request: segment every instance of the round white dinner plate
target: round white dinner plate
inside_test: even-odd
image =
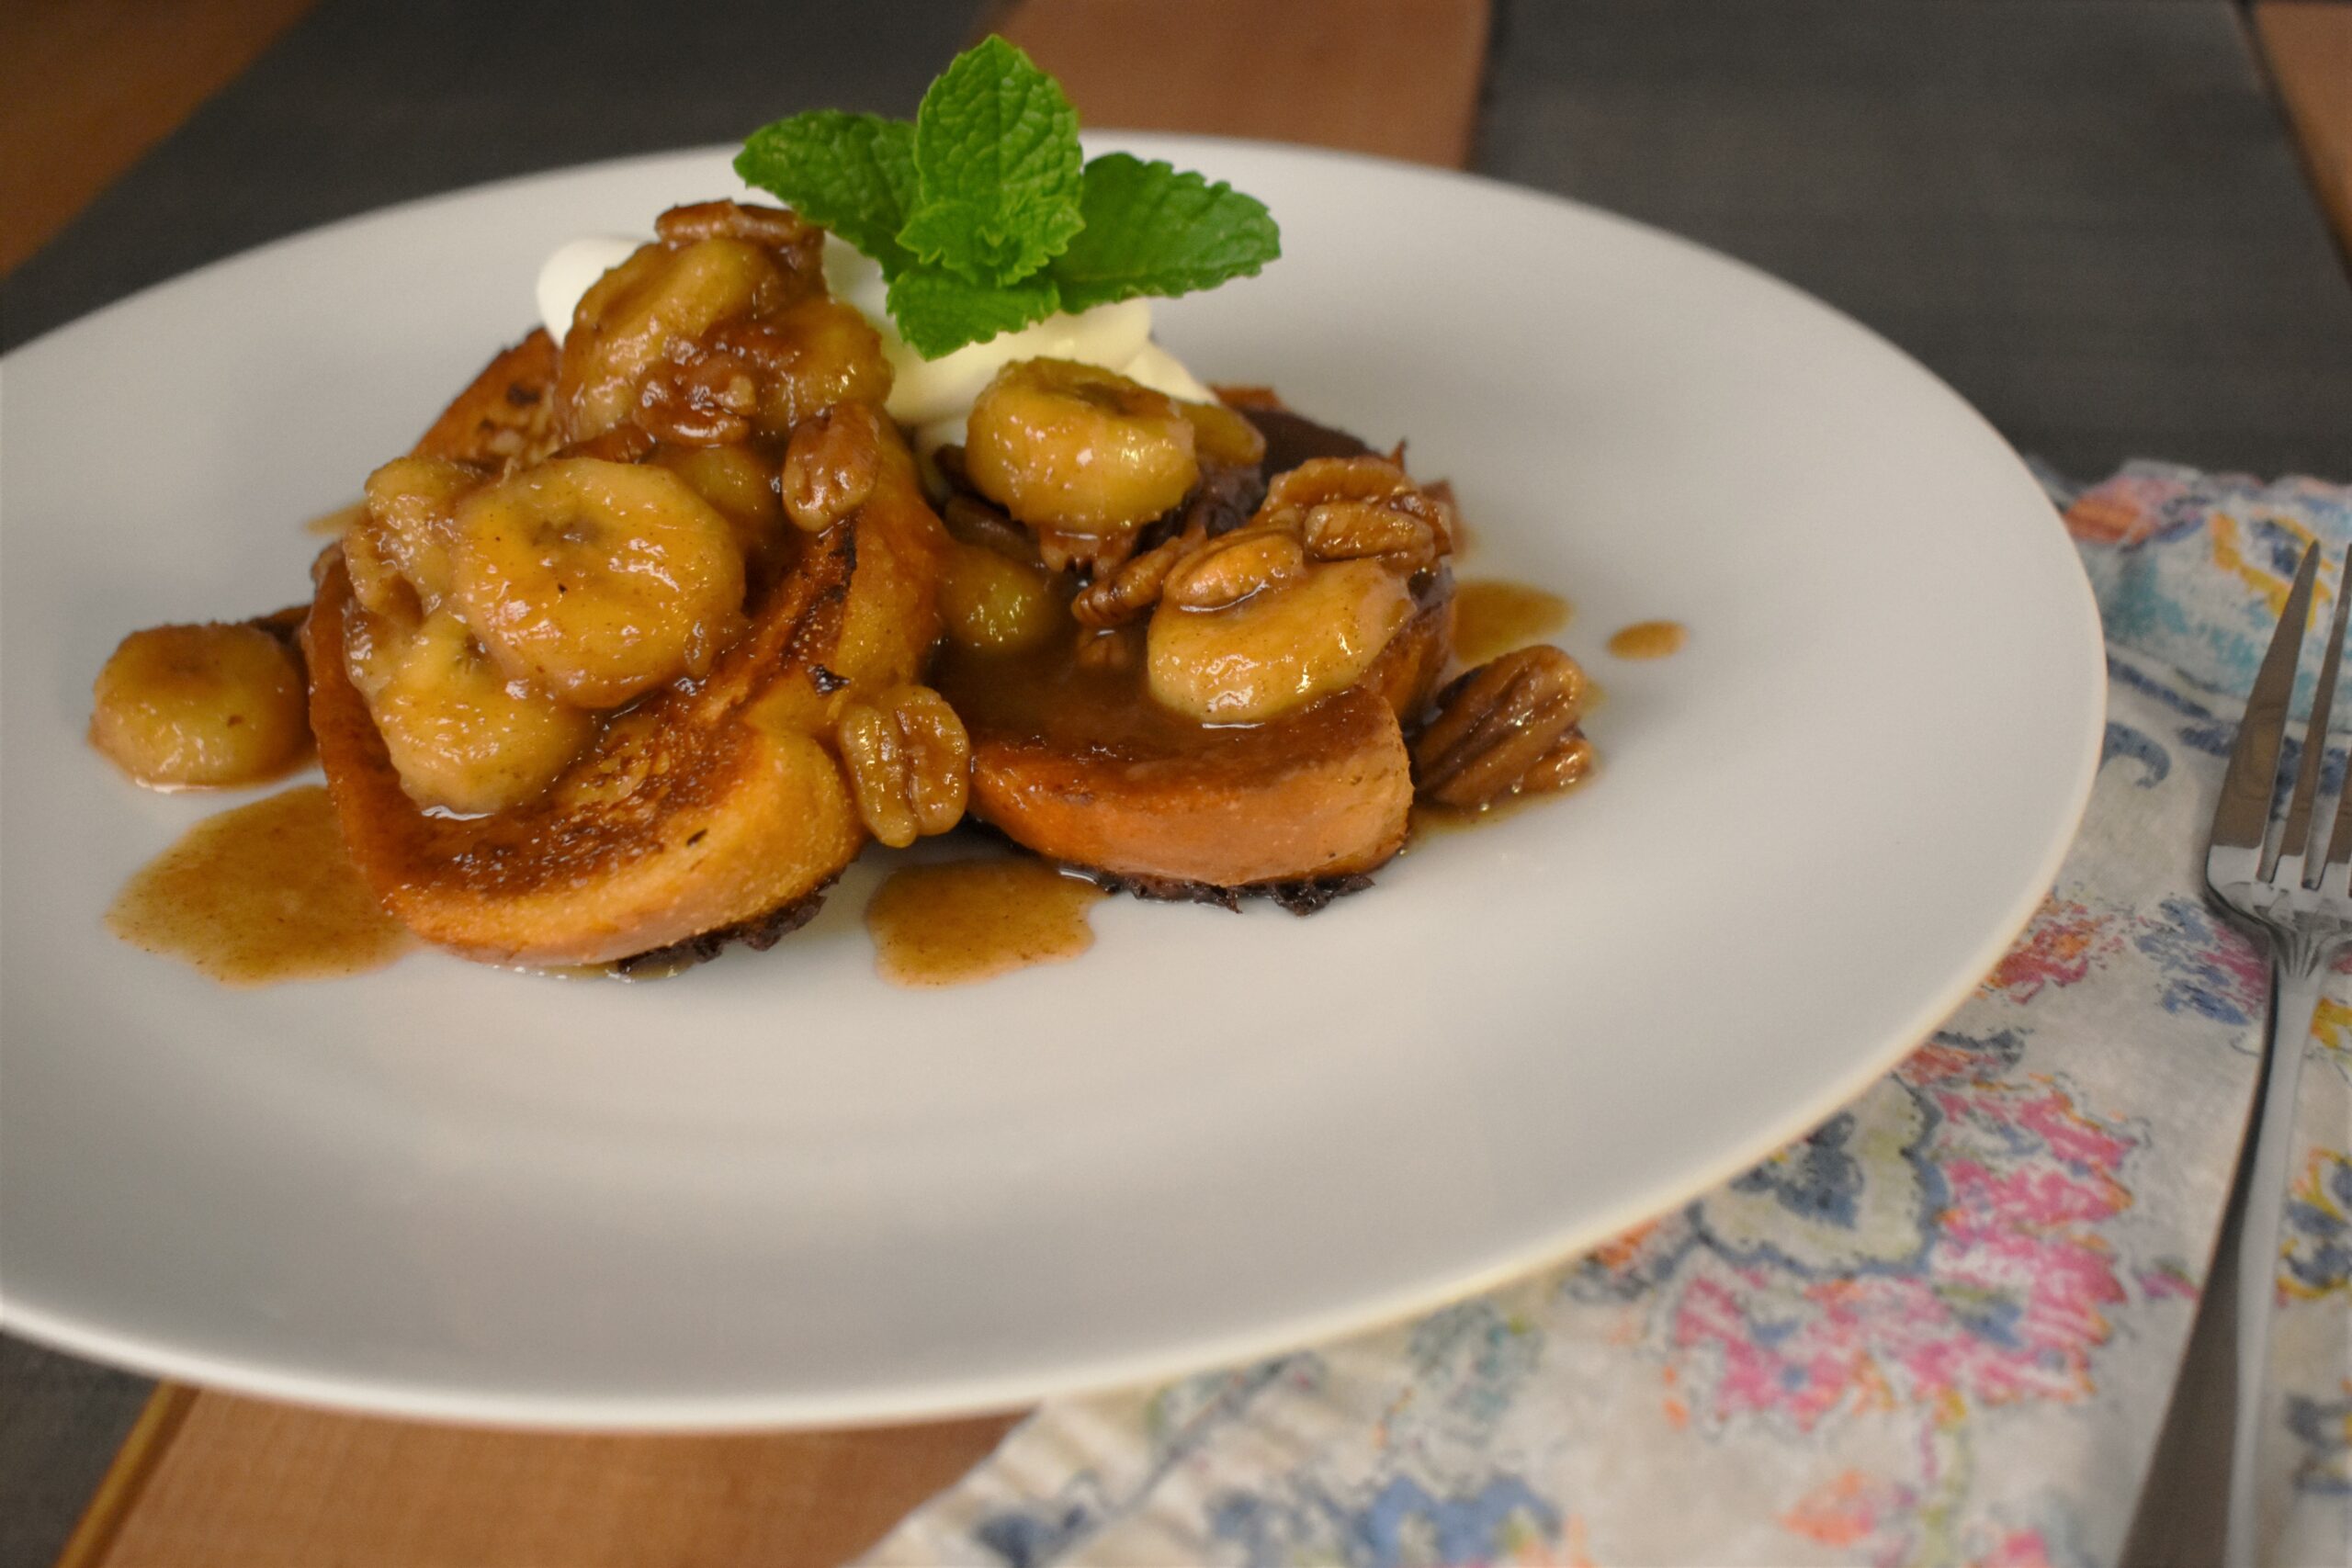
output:
[[[1919,1041],[1986,971],[2048,886],[2086,801],[2102,725],[2103,662],[2093,602],[2056,517],[2022,464],[1957,396],[1880,339],[1788,287],[1679,240],[1570,203],[1464,177],[1350,157],[1221,141],[1133,137],[1119,143],[1234,182],[1277,214],[1286,254],[1261,277],[1161,307],[1161,339],[1206,379],[1261,384],[1455,482],[1476,542],[1462,570],[1552,586],[1577,606],[1561,640],[1603,685],[1598,779],[1574,795],[1425,843],[1317,917],[1105,901],[1090,954],[970,988],[909,992],[878,981],[860,912],[880,873],[870,854],[804,932],[660,985],[561,982],[420,954],[365,978],[234,991],[114,941],[100,916],[125,878],[221,799],[142,793],[84,744],[91,678],[118,637],[138,626],[263,613],[307,594],[308,518],[347,502],[532,315],[538,263],[571,236],[645,229],[663,206],[740,189],[721,152],[661,156],[518,180],[395,209],[263,248],[134,297],[24,347],[0,366],[0,1322],[27,1337],[149,1371],[307,1402],[503,1423],[698,1427],[843,1423],[995,1406],[1247,1358],[1422,1308],[1588,1246],[1727,1178],[1831,1112]],[[1601,651],[1612,628],[1654,617],[1689,626],[1685,652],[1637,665]]]

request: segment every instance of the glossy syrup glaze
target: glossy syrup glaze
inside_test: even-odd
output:
[[[107,925],[118,937],[145,951],[178,959],[223,984],[243,987],[355,975],[386,965],[416,943],[414,938],[379,906],[345,852],[330,798],[322,787],[310,784],[205,818],[131,878],[107,913]]]
[[[1096,884],[1061,873],[1045,862],[1025,858],[963,861],[902,867],[889,876],[869,902],[865,918],[876,948],[877,973],[889,983],[910,987],[935,987],[975,983],[1022,968],[1074,959],[1093,945],[1087,911],[1106,895]]]
[[[1504,579],[1470,579],[1457,581],[1454,593],[1455,615],[1453,644],[1455,658],[1464,668],[1476,666],[1513,649],[1544,640],[1566,626],[1573,614],[1569,603],[1555,593],[1526,584]]]

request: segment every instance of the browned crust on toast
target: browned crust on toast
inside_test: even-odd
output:
[[[420,808],[403,791],[363,698],[348,680],[343,642],[350,584],[338,554],[326,559],[303,641],[311,671],[311,723],[350,853],[390,908],[427,940],[491,961],[554,964],[607,963],[750,919],[805,897],[853,856],[864,839],[833,759],[811,736],[743,721],[745,705],[777,682],[800,678],[839,641],[854,555],[847,527],[774,588],[748,636],[729,651],[698,690],[664,692],[611,724],[589,753],[538,799],[487,817],[458,818]]]
[[[1451,646],[1452,601],[1449,582],[1398,635],[1363,682],[1305,709],[1255,728],[1147,727],[1116,738],[977,712],[966,714],[973,742],[972,810],[1020,845],[1148,897],[1172,896],[1222,903],[1241,893],[1293,889],[1288,901],[1319,908],[1330,898],[1306,890],[1317,884],[1349,883],[1387,863],[1406,841],[1413,788],[1400,719],[1424,703]]]
[[[559,346],[544,328],[539,328],[493,358],[436,419],[413,448],[413,455],[498,468],[532,461],[546,455],[553,441],[554,387]]]

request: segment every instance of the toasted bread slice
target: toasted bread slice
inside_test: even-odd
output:
[[[1239,893],[1268,892],[1299,913],[1318,908],[1335,892],[1351,890],[1404,846],[1413,791],[1403,726],[1419,716],[1452,655],[1453,614],[1452,574],[1442,567],[1428,581],[1417,612],[1358,685],[1264,725],[1244,728],[1197,725],[1158,705],[1135,676],[1141,630],[1130,627],[1124,658],[1082,670],[1056,651],[1012,664],[949,656],[933,677],[963,716],[972,737],[971,812],[1035,852],[1104,875],[1148,896],[1233,903]],[[1267,440],[1261,481],[1314,457],[1350,457],[1372,451],[1360,438],[1292,412],[1264,389],[1220,389],[1225,401],[1245,412]]]
[[[1395,638],[1363,682],[1311,706],[1257,727],[1205,727],[1167,713],[1119,672],[989,668],[984,660],[951,661],[936,678],[972,733],[972,813],[1034,852],[1162,896],[1199,897],[1241,891],[1296,890],[1298,886],[1361,876],[1390,860],[1405,842],[1413,787],[1399,717],[1423,705],[1451,647],[1452,601],[1449,581]]]
[[[348,679],[345,638],[352,589],[338,549],[324,555],[301,639],[310,670],[311,724],[348,850],[385,905],[425,939],[478,959],[537,965],[610,963],[763,920],[819,893],[859,851],[866,836],[829,743],[834,714],[858,692],[917,679],[938,626],[934,582],[944,536],[917,486],[910,457],[893,442],[871,498],[854,516],[800,547],[797,558],[759,594],[748,631],[697,684],[664,688],[612,719],[594,746],[540,797],[487,817],[459,818],[420,808],[403,791],[364,699]],[[453,457],[503,457],[480,445],[503,428],[479,410],[528,406],[504,388],[545,384],[509,350],[461,397],[418,449]]]
[[[438,417],[413,448],[413,455],[493,467],[531,462],[545,456],[553,443],[554,386],[559,358],[558,344],[542,327],[494,357]]]

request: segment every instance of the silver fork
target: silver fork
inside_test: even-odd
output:
[[[2300,1074],[2327,966],[2352,934],[2352,787],[2342,792],[2324,861],[2310,860],[2315,805],[2352,593],[2352,554],[2348,554],[2288,812],[2275,849],[2266,849],[2279,759],[2320,556],[2317,545],[2306,551],[2278,627],[2255,682],[2224,778],[2209,847],[2206,876],[2212,897],[2267,936],[2271,964],[2270,1014],[2249,1138],[2241,1150],[2214,1264],[2202,1294],[2187,1358],[2121,1562],[2132,1568],[2157,1562],[2255,1568],[2257,1450],[2266,1413],[2265,1372]],[[2219,1519],[2209,1487],[2225,1462],[2228,1483]]]

